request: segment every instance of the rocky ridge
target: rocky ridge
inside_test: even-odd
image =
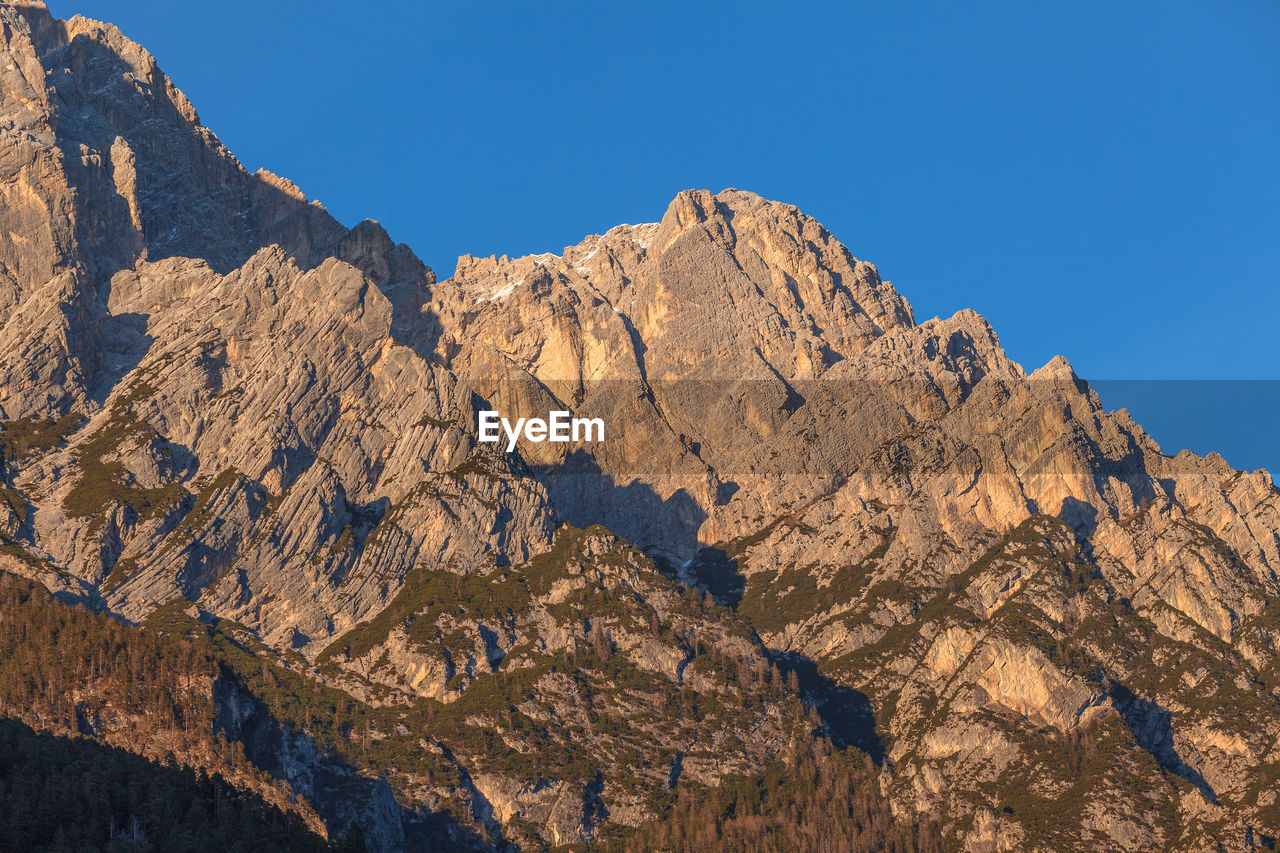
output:
[[[883,792],[900,815],[934,814],[954,847],[966,849],[1259,849],[1280,834],[1277,687],[1280,500],[1267,472],[1234,472],[1218,457],[1166,456],[1125,412],[1109,412],[1062,358],[1028,374],[1005,354],[992,328],[973,311],[917,324],[905,299],[816,222],[792,207],[737,190],[681,192],[658,223],[614,228],[555,255],[461,260],[443,282],[372,221],[347,230],[283,178],[243,170],[143,49],[98,21],[53,19],[39,2],[0,4],[0,221],[0,566],[127,621],[189,632],[203,621],[315,686],[349,696],[389,751],[416,752],[419,766],[380,765],[408,816],[448,811],[493,839],[564,844],[647,819],[673,784],[712,784],[762,767],[811,726],[881,761]],[[475,411],[485,406],[519,417],[562,407],[607,421],[604,444],[526,445],[510,457],[476,441]]]

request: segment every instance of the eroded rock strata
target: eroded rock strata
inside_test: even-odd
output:
[[[463,259],[443,282],[371,220],[347,229],[285,179],[243,169],[144,50],[107,23],[55,20],[39,2],[0,3],[0,568],[38,581],[63,600],[209,648],[222,665],[195,686],[224,740],[240,743],[256,770],[240,774],[333,836],[358,823],[372,849],[400,849],[443,839],[478,848],[601,841],[663,815],[673,796],[762,772],[813,739],[870,755],[883,807],[901,823],[931,827],[942,847],[969,850],[1260,850],[1280,835],[1278,687],[1280,500],[1267,472],[1236,472],[1216,456],[1166,455],[1125,412],[1109,412],[1061,357],[1030,373],[1007,357],[991,327],[973,311],[917,323],[905,298],[809,216],[744,191],[680,193],[657,223],[620,226],[554,255]],[[478,409],[530,417],[560,408],[607,422],[605,442],[523,444],[514,455],[476,439]],[[106,711],[90,734],[149,754],[122,735],[127,715]],[[5,707],[37,728],[58,728],[31,708]],[[363,792],[340,807],[332,798],[344,783]]]

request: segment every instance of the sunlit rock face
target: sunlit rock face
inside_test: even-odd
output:
[[[1280,832],[1277,678],[1280,500],[1267,472],[1234,472],[1219,457],[1166,456],[1125,412],[1108,412],[1062,357],[1030,373],[1006,356],[993,329],[973,311],[917,323],[905,298],[810,216],[745,191],[683,191],[654,224],[621,225],[553,255],[463,259],[443,281],[373,221],[346,229],[284,178],[243,170],[144,50],[104,23],[54,20],[38,2],[0,4],[0,438],[0,566],[134,623],[177,601],[205,620],[226,619],[312,677],[376,707],[469,707],[495,673],[540,667],[531,696],[469,713],[467,726],[503,726],[512,705],[549,728],[572,719],[580,751],[608,756],[597,780],[497,764],[473,742],[452,744],[449,760],[476,770],[456,791],[420,778],[395,783],[436,806],[456,796],[486,826],[538,825],[550,844],[590,841],[604,820],[634,824],[652,816],[650,794],[681,774],[704,785],[761,768],[806,721],[799,694],[821,715],[823,735],[868,751],[882,766],[882,791],[898,814],[931,814],[962,849],[1257,849]],[[598,727],[570,672],[588,651],[602,661],[621,659],[663,690],[692,690],[732,710],[713,723],[664,719],[614,697],[626,734]],[[562,410],[604,422],[601,441],[490,444],[478,440],[477,411],[518,419]],[[445,750],[445,739],[406,728],[405,750]],[[770,658],[803,676],[795,694],[773,682]]]

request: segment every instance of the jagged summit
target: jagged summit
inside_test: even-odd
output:
[[[244,171],[144,51],[107,24],[53,18],[41,3],[0,2],[0,568],[132,623],[233,636],[241,673],[277,672],[260,704],[215,679],[197,687],[245,742],[274,738],[259,766],[313,804],[331,831],[363,818],[378,849],[391,849],[447,812],[484,849],[508,840],[585,843],[655,817],[679,785],[717,786],[734,774],[759,774],[794,742],[857,746],[881,766],[873,786],[898,815],[930,820],[956,849],[1253,849],[1280,833],[1275,790],[1280,497],[1266,472],[1234,472],[1219,457],[1166,456],[1126,413],[1110,413],[1061,357],[1027,375],[974,311],[916,324],[909,303],[870,265],[796,208],[738,190],[680,192],[656,223],[618,226],[556,254],[462,259],[443,282],[372,219],[346,229],[284,177]],[[478,410],[533,417],[563,408],[607,423],[602,443],[523,443],[513,455],[478,439]],[[280,692],[307,698],[292,725],[254,717]],[[71,719],[118,733],[130,719],[73,713]],[[323,730],[348,767],[308,739]],[[351,805],[331,791],[364,791]]]

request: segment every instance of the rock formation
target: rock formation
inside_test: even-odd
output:
[[[1004,353],[991,326],[971,311],[921,323],[880,273],[798,209],[737,190],[681,192],[657,223],[620,226],[554,255],[463,259],[443,282],[371,220],[347,229],[285,179],[243,169],[144,50],[107,23],[54,19],[40,2],[0,3],[0,565],[127,623],[196,636],[202,624],[322,705],[349,708],[352,723],[327,747],[310,704],[254,754],[335,829],[364,820],[384,850],[408,844],[431,814],[478,830],[474,844],[583,842],[658,815],[665,791],[759,772],[809,729],[878,761],[883,796],[903,820],[927,815],[956,849],[1261,849],[1279,835],[1280,496],[1267,472],[1234,472],[1219,457],[1167,456],[1124,411],[1110,413],[1061,357],[1028,374]],[[478,409],[523,417],[561,408],[606,421],[604,443],[522,444],[514,455],[477,440]],[[313,768],[358,740],[361,760],[391,787],[357,815],[327,807]]]

